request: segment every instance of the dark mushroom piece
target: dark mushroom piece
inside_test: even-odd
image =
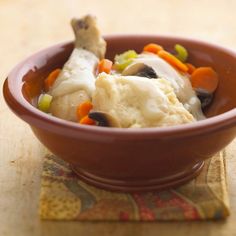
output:
[[[126,69],[126,70],[121,74],[126,76],[129,75],[134,75],[143,77],[152,78],[158,78],[157,74],[156,73],[152,67],[148,66],[143,63],[137,63],[133,65]]]
[[[98,126],[107,127],[121,127],[117,119],[111,115],[107,113],[98,111],[93,111],[88,114],[88,116],[89,118],[95,120],[98,124]]]
[[[196,89],[195,90],[196,94],[200,101],[201,101],[201,105],[202,109],[203,109],[210,105],[213,99],[213,95],[214,94],[210,93],[204,89],[198,88]]]
[[[150,78],[158,78],[157,74],[155,72],[151,67],[147,66],[145,67],[135,75],[138,76]]]

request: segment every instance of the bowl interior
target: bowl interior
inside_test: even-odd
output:
[[[219,75],[220,81],[212,103],[204,112],[207,117],[211,117],[228,111],[236,107],[236,95],[235,91],[236,85],[236,54],[226,49],[210,44],[193,40],[187,39],[158,36],[111,36],[105,37],[107,44],[107,51],[106,58],[113,59],[115,55],[129,49],[133,49],[140,53],[144,45],[151,42],[160,44],[164,46],[166,50],[173,51],[174,45],[177,43],[181,44],[187,48],[189,53],[189,62],[197,66],[210,66],[214,68]],[[54,46],[48,49],[44,50],[28,59],[21,69],[24,73],[22,86],[22,91],[25,98],[34,106],[36,106],[38,97],[42,90],[44,80],[53,69],[63,66],[73,49],[73,43],[67,43]]]

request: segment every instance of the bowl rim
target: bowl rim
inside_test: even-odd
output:
[[[92,126],[81,125],[77,123],[51,116],[40,111],[29,103],[23,96],[21,91],[22,87],[22,80],[24,71],[22,69],[26,63],[28,63],[34,59],[43,56],[46,52],[55,50],[61,47],[72,45],[74,41],[68,41],[66,42],[58,43],[37,52],[23,60],[12,69],[4,83],[3,88],[3,94],[6,102],[13,112],[18,116],[29,124],[46,130],[61,133],[62,131],[65,135],[77,137],[79,131],[91,135],[104,135],[103,138],[106,136],[121,137],[128,139],[142,139],[155,137],[162,138],[170,138],[191,136],[216,131],[234,126],[236,125],[236,107],[224,113],[206,119],[191,123],[165,127],[131,128],[133,129],[119,128],[115,128]],[[208,46],[217,49],[233,56],[236,58],[236,52],[232,49],[197,39],[169,35],[147,34],[112,34],[104,36],[105,40],[116,40],[128,38],[147,38],[155,40],[160,39],[164,40],[169,39],[177,41],[187,41],[195,44]],[[17,83],[17,87],[10,86],[13,81]]]

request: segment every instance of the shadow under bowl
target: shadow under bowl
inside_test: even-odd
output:
[[[112,59],[116,53],[120,53],[128,49],[134,49],[140,52],[145,44],[153,42],[164,46],[167,50],[171,51],[177,42],[183,45],[189,50],[189,61],[197,66],[211,66],[217,71],[220,81],[211,106],[204,111],[208,119],[189,124],[170,127],[130,129],[96,127],[86,126],[56,118],[39,111],[36,107],[38,97],[42,90],[44,80],[53,69],[63,66],[73,49],[73,43],[58,44],[37,53],[18,64],[10,73],[4,84],[3,92],[7,103],[14,113],[29,124],[37,138],[53,153],[69,163],[80,178],[93,185],[111,190],[130,192],[156,190],[177,186],[193,178],[200,172],[205,159],[209,158],[222,149],[233,140],[236,134],[236,91],[236,55],[233,51],[201,41],[174,37],[150,35],[115,35],[105,37],[108,45],[106,57]]]

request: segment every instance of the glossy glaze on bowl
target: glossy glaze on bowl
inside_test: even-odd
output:
[[[116,53],[120,53],[128,49],[136,49],[139,53],[144,45],[151,42],[161,44],[168,50],[172,50],[175,43],[180,43],[188,49],[190,62],[198,66],[212,66],[219,74],[220,82],[212,104],[205,112],[208,119],[190,124],[171,127],[157,128],[128,129],[96,127],[81,125],[52,117],[37,110],[34,106],[42,89],[43,81],[50,71],[63,65],[69,56],[73,47],[72,43],[57,45],[37,53],[16,66],[10,74],[4,85],[4,96],[10,108],[22,119],[28,123],[39,140],[56,155],[70,163],[77,174],[84,180],[99,187],[121,191],[134,191],[157,190],[178,185],[196,176],[202,168],[204,160],[210,157],[223,148],[233,140],[236,134],[236,91],[236,54],[229,50],[210,44],[194,40],[159,36],[140,36],[130,35],[128,36],[107,36],[108,49],[107,57],[112,59]]]

